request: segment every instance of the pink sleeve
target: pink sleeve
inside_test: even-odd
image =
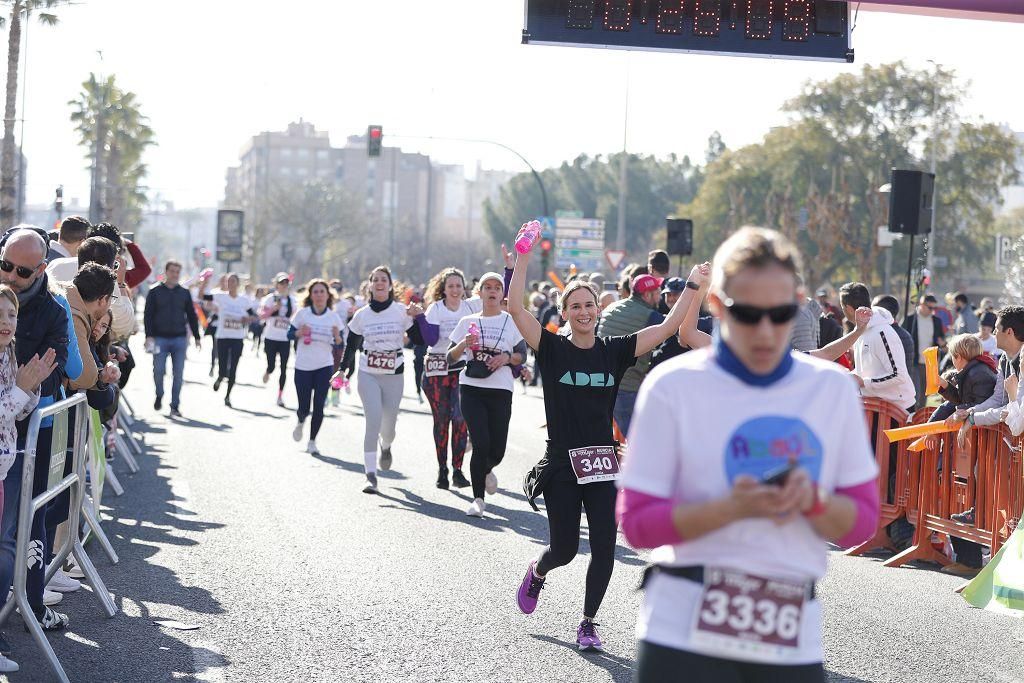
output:
[[[672,517],[674,504],[671,500],[650,495],[628,489],[622,489],[618,496],[616,513],[626,539],[632,547],[639,549],[656,547],[681,543],[683,539],[676,529]]]
[[[855,504],[857,513],[854,525],[846,535],[836,541],[837,545],[844,548],[853,547],[870,539],[876,531],[880,512],[880,506],[878,484],[876,480],[872,479],[859,485],[837,488],[834,493],[851,498]]]

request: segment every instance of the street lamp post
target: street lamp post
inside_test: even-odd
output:
[[[933,59],[926,60],[935,67],[935,74],[933,78],[933,105],[932,112],[933,116],[931,148],[930,171],[934,178],[936,174],[937,161],[938,127],[938,86],[939,66]],[[931,218],[932,222],[931,235],[927,237],[928,245],[926,256],[927,269],[934,274],[934,258],[937,243],[936,194],[933,188],[931,200]]]

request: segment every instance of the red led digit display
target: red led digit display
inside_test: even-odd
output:
[[[683,8],[684,0],[658,0],[658,10],[656,20],[656,32],[660,34],[681,34],[683,29]]]
[[[595,12],[595,4],[594,0],[569,0],[567,13],[566,24],[567,28],[574,29],[584,29],[588,30],[593,28],[593,24]]]
[[[768,40],[772,38],[772,24],[773,0],[747,0],[747,11],[745,36],[750,39]]]
[[[812,17],[810,0],[784,0],[783,11],[783,26],[782,39],[788,41],[807,41],[810,35]]]
[[[854,55],[850,42],[852,4],[846,0],[526,0],[526,21],[523,32],[523,43],[571,46],[789,58],[852,62]]]
[[[711,37],[718,36],[720,31],[721,17],[721,0],[696,0],[694,16],[694,34],[698,36]]]
[[[630,27],[632,10],[632,0],[605,0],[604,5],[604,18],[603,25],[605,30],[618,31],[629,31]]]

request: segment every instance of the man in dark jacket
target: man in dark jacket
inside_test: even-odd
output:
[[[46,233],[40,229],[18,228],[7,232],[0,241],[0,282],[9,286],[16,292],[19,303],[15,353],[19,365],[26,363],[34,356],[41,356],[50,348],[56,352],[57,367],[40,387],[40,409],[60,398],[59,390],[64,377],[68,351],[68,317],[65,309],[50,292],[48,279],[45,273],[47,248]],[[13,577],[16,532],[21,489],[23,458],[20,454],[25,447],[29,419],[17,422],[17,444],[19,455],[4,481],[4,503],[3,518],[0,524],[0,595],[6,596]],[[66,615],[55,612],[43,604],[42,571],[33,571],[32,561],[42,562],[46,546],[45,515],[37,514],[33,521],[31,543],[33,557],[30,561],[27,590],[30,603],[44,630],[61,630],[69,623]],[[52,434],[52,420],[39,431],[33,496],[46,489]],[[0,640],[0,653],[8,649],[5,641]]]
[[[943,346],[945,339],[945,329],[942,322],[934,313],[938,303],[934,295],[921,295],[915,313],[907,315],[903,322],[903,327],[909,332],[914,343],[913,357],[914,363],[909,369],[916,391],[916,408],[922,407],[926,399],[926,383],[925,362],[923,354],[924,350],[932,346]]]
[[[165,267],[164,281],[151,289],[147,294],[144,321],[147,348],[153,348],[154,355],[153,373],[156,395],[154,407],[158,411],[161,407],[164,391],[164,377],[168,354],[172,362],[172,391],[170,406],[170,415],[179,417],[180,395],[183,382],[183,373],[188,341],[188,331],[192,334],[196,348],[202,348],[196,312],[190,292],[179,284],[182,265],[176,261],[168,261]]]

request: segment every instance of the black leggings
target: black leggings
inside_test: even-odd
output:
[[[584,508],[587,515],[591,556],[586,578],[584,606],[584,616],[595,619],[612,575],[617,534],[615,511],[617,490],[614,481],[603,481],[580,485],[574,481],[554,479],[545,485],[543,495],[549,524],[550,544],[543,552],[535,568],[539,574],[545,575],[551,570],[568,564],[577,556],[581,529],[581,513]]]
[[[267,363],[267,374],[271,375],[275,372],[276,358],[280,355],[280,362],[281,370],[279,380],[279,391],[283,391],[286,381],[287,366],[290,354],[291,346],[291,341],[280,341],[265,339],[264,344]]]
[[[312,413],[310,440],[315,440],[323,421],[324,413],[324,405],[326,401],[332,370],[331,365],[319,369],[306,371],[295,369],[294,378],[298,400],[297,418],[302,423],[310,413],[310,403],[312,399]]]
[[[512,392],[501,389],[482,388],[460,384],[460,405],[473,445],[473,449],[470,466],[473,494],[475,498],[484,499],[486,475],[503,460],[505,452],[511,415]]]
[[[223,339],[217,338],[217,345],[219,378],[228,380],[227,392],[225,396],[229,396],[235,383],[237,368],[240,357],[243,349],[244,339]]]
[[[637,645],[637,652],[633,683],[675,683],[683,679],[689,683],[825,683],[824,667],[821,663],[806,665],[774,665],[727,660],[662,646],[641,640]]]

